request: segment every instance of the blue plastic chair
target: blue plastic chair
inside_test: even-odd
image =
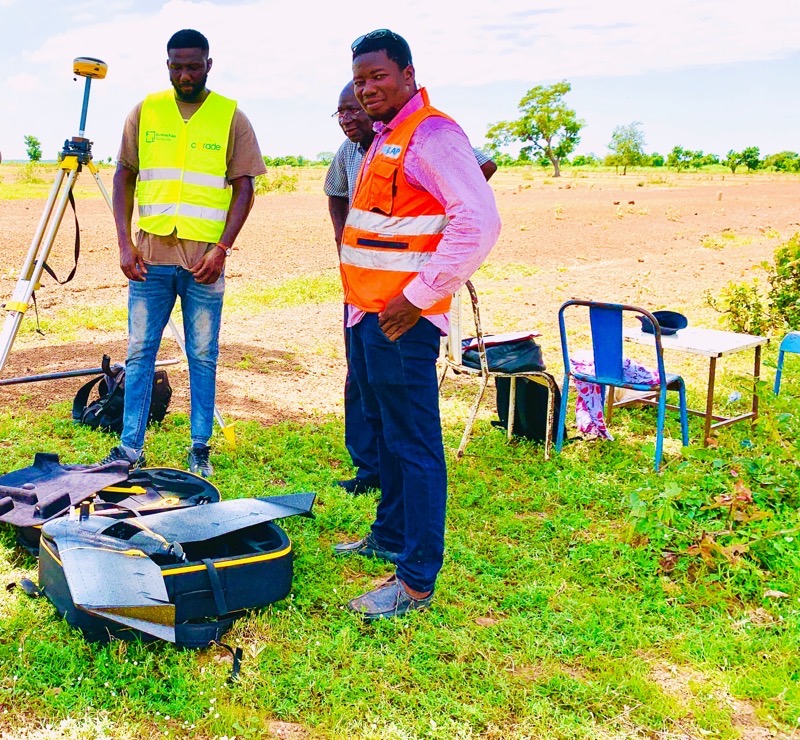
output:
[[[781,382],[784,360],[784,356],[786,352],[800,354],[800,332],[794,331],[788,333],[783,339],[780,346],[775,380],[773,389],[775,395],[779,395]]]
[[[644,309],[629,305],[577,300],[570,300],[562,305],[558,313],[563,360],[565,372],[555,450],[560,451],[563,445],[570,376],[578,380],[601,385],[605,392],[605,385],[642,391],[658,392],[658,405],[655,458],[655,470],[659,469],[662,457],[667,390],[677,390],[679,394],[679,407],[683,446],[689,445],[688,424],[688,415],[684,382],[681,376],[665,373],[661,337],[661,328],[655,317]],[[655,350],[659,377],[667,381],[659,385],[651,385],[627,382],[623,376],[623,317],[625,313],[642,316],[650,320],[654,328]],[[572,306],[588,307],[595,372],[594,376],[572,372],[569,359],[565,312]]]

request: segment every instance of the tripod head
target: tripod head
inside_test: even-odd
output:
[[[80,164],[87,164],[91,159],[91,142],[84,137],[90,92],[92,79],[104,79],[109,65],[98,59],[90,57],[76,57],[73,62],[73,71],[75,75],[86,78],[79,130],[79,135],[70,140],[66,140],[62,152],[62,157],[71,156],[77,156]]]

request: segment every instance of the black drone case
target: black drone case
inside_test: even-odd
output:
[[[151,641],[160,637],[183,647],[199,648],[221,638],[235,620],[248,610],[262,607],[283,599],[290,593],[293,575],[292,545],[286,533],[274,521],[262,521],[223,535],[184,545],[185,562],[159,566],[169,601],[175,607],[174,639],[124,625],[75,605],[59,554],[57,543],[48,533],[48,526],[43,528],[40,546],[39,569],[39,587],[71,625],[81,629],[89,640],[107,641],[111,638]],[[107,604],[124,604],[132,591],[125,581],[123,569],[117,573],[112,569],[101,574],[106,581],[103,596],[108,595]],[[142,524],[156,516],[115,522],[114,530],[126,538],[121,528]],[[90,562],[81,572],[81,578],[91,579],[99,575]],[[136,556],[125,559],[133,564],[124,567],[136,567]],[[211,512],[215,504],[198,508]],[[98,611],[107,607],[94,605]],[[141,608],[136,617],[142,619]]]
[[[290,539],[276,523],[268,522],[216,540],[209,540],[187,549],[188,563],[175,566],[162,566],[162,572],[170,600],[175,606],[175,645],[192,648],[206,647],[211,641],[218,640],[246,610],[265,606],[285,598],[292,588],[293,562]],[[111,638],[152,640],[157,639],[136,629],[124,626],[77,608],[73,602],[55,544],[44,537],[41,542],[39,562],[39,585],[69,624],[82,630],[88,640],[107,641]]]

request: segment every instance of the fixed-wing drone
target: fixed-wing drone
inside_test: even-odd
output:
[[[40,588],[69,622],[93,638],[138,636],[147,639],[157,638],[185,646],[201,647],[218,638],[245,611],[278,601],[290,592],[292,580],[292,545],[286,533],[273,521],[295,515],[311,516],[315,495],[303,493],[271,497],[238,499],[118,520],[89,514],[86,504],[78,517],[54,519],[43,525],[40,546],[39,575]]]

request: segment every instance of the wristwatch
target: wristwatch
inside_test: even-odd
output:
[[[221,243],[217,243],[216,246],[221,249],[224,253],[226,257],[230,257],[232,253],[232,248]]]

